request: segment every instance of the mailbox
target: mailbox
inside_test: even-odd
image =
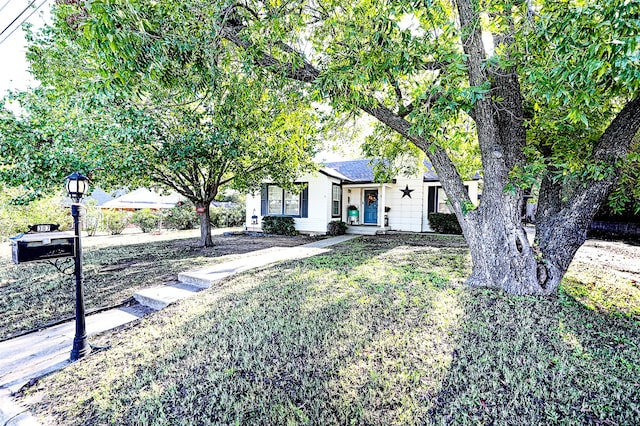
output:
[[[75,235],[71,232],[37,232],[23,234],[10,238],[12,248],[13,262],[17,264],[25,262],[44,260],[65,257],[74,257],[75,253],[75,247],[74,243]]]

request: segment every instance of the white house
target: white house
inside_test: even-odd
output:
[[[341,220],[347,222],[349,228],[347,232],[372,234],[388,230],[418,232],[431,231],[428,220],[428,213],[435,212],[448,213],[447,199],[431,164],[426,161],[424,171],[413,176],[399,176],[390,183],[378,183],[374,181],[374,175],[369,159],[326,163],[318,172],[302,176],[295,182],[304,188],[297,193],[289,191],[268,183],[263,184],[261,193],[246,196],[247,211],[246,226],[248,230],[260,230],[262,216],[294,216],[296,228],[300,233],[325,234],[330,221]],[[479,176],[475,175],[474,180],[465,181],[471,200],[477,203]],[[355,206],[358,211],[349,216],[349,206]]]

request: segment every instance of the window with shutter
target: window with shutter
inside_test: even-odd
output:
[[[263,216],[268,215],[302,217],[308,217],[308,189],[304,183],[305,187],[302,191],[296,193],[282,188],[276,185],[268,184],[264,184],[261,194],[261,213]]]

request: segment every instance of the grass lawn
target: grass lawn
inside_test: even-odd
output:
[[[432,236],[366,236],[335,247],[327,254],[249,272],[224,280],[221,285],[145,318],[131,328],[98,336],[92,341],[113,346],[41,380],[23,394],[22,401],[46,424],[58,425],[319,424],[407,425],[411,424],[640,424],[640,295],[636,283],[601,280],[594,287],[587,265],[568,279],[558,297],[544,298],[508,296],[493,290],[465,288],[461,283],[470,271],[470,258],[461,239]],[[610,299],[596,287],[614,286],[626,290],[624,300]]]
[[[136,291],[176,280],[180,272],[228,260],[247,252],[273,246],[294,246],[315,240],[307,237],[270,237],[222,236],[223,230],[215,230],[218,234],[213,236],[215,247],[205,249],[198,246],[199,231],[168,232],[162,235],[140,234],[83,238],[83,258],[85,301],[87,311],[120,304],[130,299]],[[52,265],[37,262],[14,265],[7,250],[0,258],[0,340],[23,332],[74,316],[75,288],[73,275],[60,274]],[[73,263],[69,261],[69,273],[73,274]]]

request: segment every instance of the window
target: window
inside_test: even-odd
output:
[[[428,189],[428,212],[451,213],[449,206],[447,197],[442,187],[440,186],[429,186]],[[465,189],[469,192],[469,186],[465,184]]]
[[[451,213],[451,212],[448,205],[448,199],[442,187],[438,187],[437,194],[437,198],[438,202],[437,207],[437,212],[444,213]]]
[[[300,194],[296,194],[290,191],[284,191],[284,215],[288,215],[299,216],[300,214]]]
[[[332,184],[332,217],[341,217],[341,208],[342,190],[341,186],[336,184]]]
[[[281,188],[274,186],[268,185],[268,214],[272,214],[279,215],[283,214],[282,210],[283,192]]]
[[[262,189],[261,198],[261,216],[272,215],[277,215],[303,217],[308,217],[308,188],[305,186],[303,190],[297,193],[287,190],[275,185],[269,184],[265,184]]]

